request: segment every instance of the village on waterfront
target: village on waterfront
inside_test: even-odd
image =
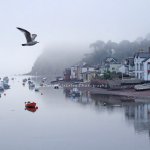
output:
[[[150,86],[150,48],[145,51],[141,49],[132,56],[129,57],[121,61],[118,61],[118,59],[113,57],[107,57],[100,63],[102,64],[96,64],[92,65],[82,62],[84,63],[74,65],[69,67],[65,69],[63,73],[63,77],[56,77],[56,81],[52,81],[52,83],[58,82],[59,83],[63,86],[69,87],[74,86],[78,87],[80,89],[87,89],[87,88],[92,92],[90,93],[98,94],[119,95],[128,96],[129,99],[149,99],[150,97],[150,92],[149,94]]]

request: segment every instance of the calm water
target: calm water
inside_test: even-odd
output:
[[[22,86],[22,78],[18,77],[14,81],[10,81],[11,88],[2,94],[0,100],[0,149],[5,150],[101,150],[150,150],[150,103],[120,103],[117,97],[95,96],[91,96],[88,92],[84,92],[80,98],[74,98],[70,96],[70,91],[65,89],[42,88],[41,92],[36,92],[28,88],[28,85]],[[29,100],[37,102],[38,108],[34,113],[25,109],[24,102]],[[42,91],[43,95],[40,95]],[[3,94],[6,93],[6,96]]]

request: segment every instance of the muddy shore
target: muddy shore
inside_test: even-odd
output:
[[[92,87],[87,83],[85,84],[73,85],[70,83],[63,83],[65,82],[59,84],[64,88],[70,88],[77,87],[78,89],[82,91],[87,91],[91,93],[89,94],[93,94],[98,95],[96,94],[103,95],[109,95],[120,96],[124,96],[130,99],[135,99],[137,101],[144,101],[144,100],[148,101],[146,100],[150,101],[150,90],[144,91],[136,91],[133,89],[116,90],[112,90],[101,88]]]

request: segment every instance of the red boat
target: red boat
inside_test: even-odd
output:
[[[35,111],[39,108],[37,107],[26,107],[25,110],[27,110],[31,112],[37,112]]]
[[[29,102],[25,102],[25,107],[30,108],[35,108],[36,107],[36,103],[35,102],[31,102],[27,101]]]

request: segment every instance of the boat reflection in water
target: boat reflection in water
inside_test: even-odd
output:
[[[79,90],[74,89],[76,90],[69,88],[64,88],[64,92],[66,99],[73,100],[71,101],[77,102],[81,104],[85,104],[83,105],[91,103],[92,101],[90,98],[90,93],[87,91],[85,91],[83,92],[78,89]],[[77,91],[77,93],[74,92]]]
[[[90,105],[90,108],[97,111],[98,113],[102,113],[107,111],[110,112],[115,113],[116,111],[124,115],[126,123],[132,125],[137,133],[143,133],[149,135],[149,139],[150,137],[150,102],[144,102],[144,99],[142,102],[138,102],[131,100],[133,99],[129,100],[128,98],[119,96],[101,95],[92,95],[87,91],[82,92],[81,96],[79,97],[72,97],[69,89],[64,89],[64,91],[66,98],[81,104],[82,105]]]
[[[32,107],[34,108],[30,107],[25,107],[25,110],[27,110],[34,113],[35,112],[38,110],[38,107]]]

